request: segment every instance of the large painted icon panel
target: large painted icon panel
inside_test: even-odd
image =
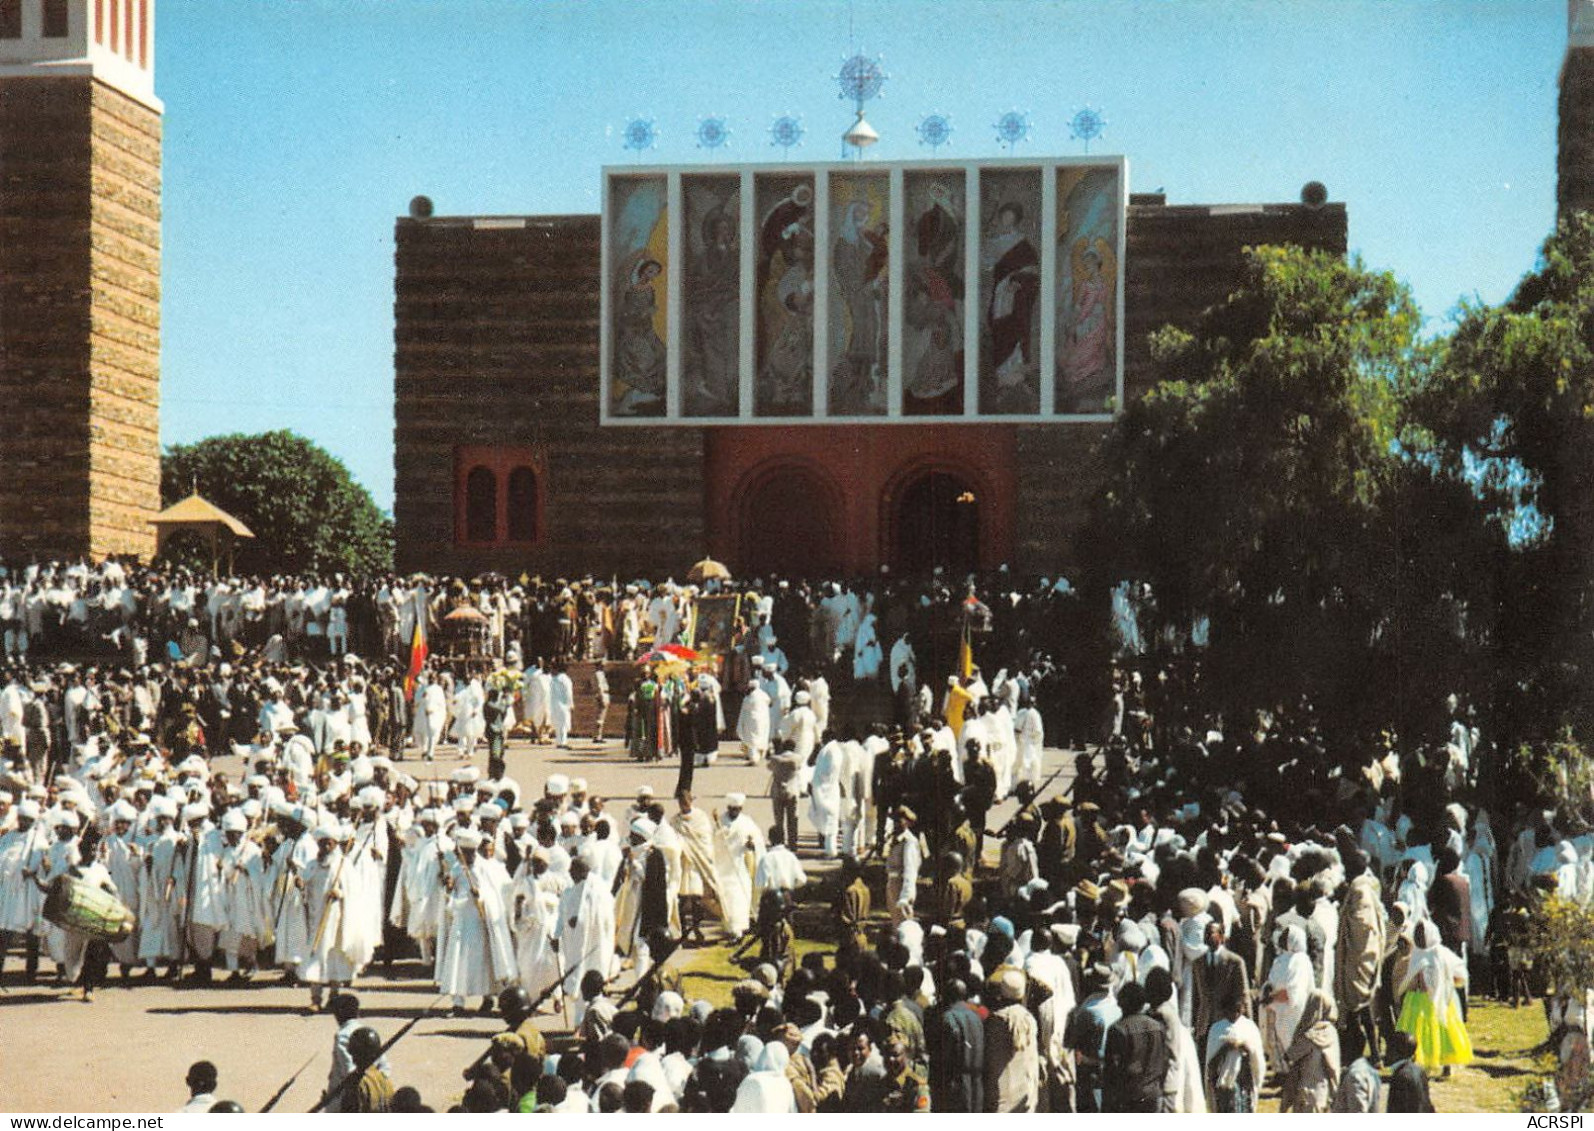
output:
[[[758,417],[811,416],[813,389],[816,224],[813,175],[771,175],[755,177],[758,243],[755,258],[754,412]]]
[[[609,414],[615,417],[663,417],[667,411],[669,223],[667,181],[665,176],[614,177],[610,190],[609,284],[611,299]]]
[[[682,186],[684,274],[682,290],[683,340],[681,413],[685,417],[736,417],[740,409],[740,346],[741,324],[740,287],[740,180],[739,176],[683,176]]]
[[[1118,358],[1118,261],[1121,192],[1117,167],[1061,167],[1057,169],[1057,249],[1055,393],[1054,411],[1059,414],[1097,414],[1113,412],[1117,392]]]
[[[1040,169],[986,168],[980,172],[980,297],[979,410],[984,415],[1037,414],[1040,400],[1041,177]]]
[[[828,300],[828,413],[837,416],[885,415],[887,408],[889,258],[890,184],[889,175],[834,175],[829,182],[830,282]]]
[[[1121,159],[1027,161],[614,169],[606,172],[602,419],[608,423],[798,423],[823,420],[1072,420],[1108,418],[1121,407],[1126,168]]]
[[[904,263],[905,283],[902,333],[903,395],[903,415],[960,416],[964,408],[966,245],[966,190],[963,170],[908,171],[904,177]]]

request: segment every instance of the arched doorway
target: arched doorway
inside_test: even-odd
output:
[[[938,566],[955,578],[979,569],[980,502],[972,484],[953,472],[929,469],[906,483],[897,494],[892,519],[892,568],[901,573],[927,573]]]
[[[739,573],[749,576],[769,575],[823,577],[837,575],[840,565],[836,550],[837,500],[831,487],[813,469],[795,465],[783,465],[757,477],[744,490],[740,503]]]

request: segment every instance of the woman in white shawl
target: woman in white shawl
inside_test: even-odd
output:
[[[1275,1063],[1283,1063],[1285,1053],[1292,1043],[1310,995],[1316,987],[1313,969],[1308,955],[1305,933],[1299,926],[1289,925],[1276,940],[1278,954],[1269,971],[1264,988],[1262,1023],[1268,1058]]]
[[[791,1056],[785,1046],[778,1041],[772,1041],[763,1047],[753,1065],[753,1071],[741,1081],[730,1113],[767,1114],[794,1114],[797,1110],[794,1092],[785,1072]]]
[[[1453,1065],[1470,1063],[1472,1050],[1462,1017],[1457,987],[1467,985],[1467,968],[1459,957],[1441,943],[1438,929],[1429,921],[1416,923],[1414,934],[1415,949],[1396,991],[1402,1003],[1397,1028],[1413,1037],[1417,1047],[1412,1057],[1430,1073]]]

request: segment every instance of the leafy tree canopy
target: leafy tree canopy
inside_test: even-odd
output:
[[[288,430],[253,435],[235,434],[212,437],[193,444],[172,446],[162,458],[162,500],[168,506],[195,490],[248,525],[257,537],[238,546],[235,568],[246,573],[279,573],[308,571],[368,574],[390,570],[393,556],[393,525],[342,463],[319,446]]]
[[[1204,681],[1233,708],[1243,710],[1292,703],[1302,694],[1352,727],[1379,725],[1419,702],[1436,709],[1453,686],[1468,618],[1490,607],[1477,595],[1476,546],[1455,544],[1480,530],[1480,502],[1469,485],[1405,450],[1401,437],[1415,432],[1403,405],[1406,392],[1422,386],[1430,358],[1418,338],[1420,316],[1406,288],[1392,277],[1324,253],[1266,246],[1249,251],[1245,283],[1188,332],[1166,328],[1152,342],[1160,384],[1120,416],[1105,446],[1107,480],[1097,502],[1091,541],[1103,584],[1124,576],[1152,583],[1157,608],[1146,638],[1186,630],[1197,615],[1210,619]]]

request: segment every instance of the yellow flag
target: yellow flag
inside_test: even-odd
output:
[[[959,654],[958,666],[960,677],[965,680],[971,678],[973,670],[973,664],[971,636],[967,623],[965,623],[962,633]]]

